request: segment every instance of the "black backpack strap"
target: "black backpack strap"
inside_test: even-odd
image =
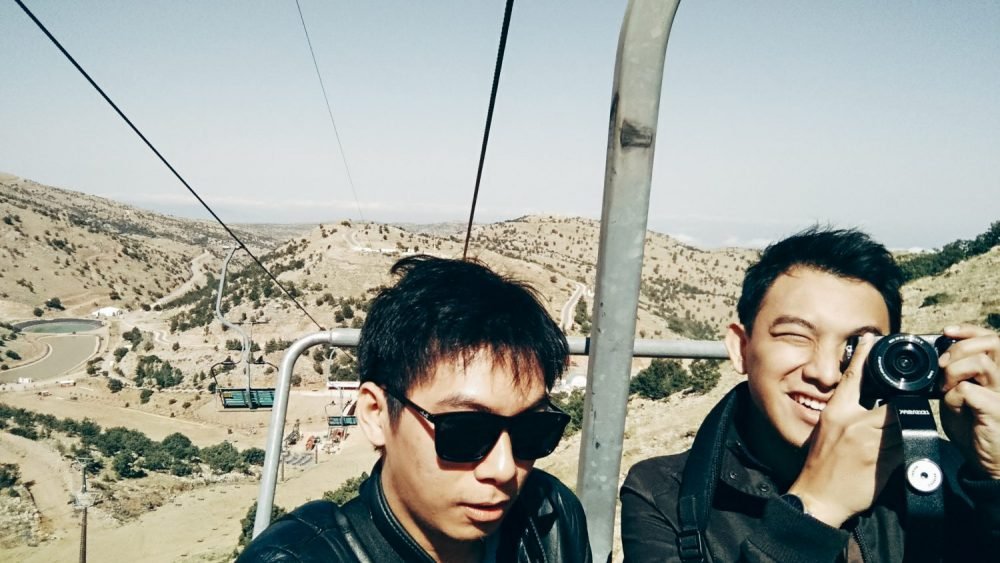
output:
[[[361,543],[355,531],[343,510],[337,507],[334,512],[334,517],[339,527],[343,539],[353,552],[359,563],[374,563]]]
[[[683,470],[678,503],[678,514],[680,529],[677,540],[680,558],[683,563],[705,563],[710,557],[704,538],[709,513],[718,479],[726,435],[739,395],[747,385],[743,383],[732,390],[713,408],[698,431]]]

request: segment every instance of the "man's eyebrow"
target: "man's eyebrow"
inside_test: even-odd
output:
[[[485,405],[476,397],[460,393],[455,393],[437,401],[437,406],[482,412],[496,413],[494,409]],[[549,400],[548,395],[544,395],[521,412],[525,412],[535,410],[547,404]]]
[[[812,323],[802,318],[789,315],[783,315],[778,317],[771,323],[770,327],[773,328],[776,326],[783,324],[794,324],[815,332],[816,328]]]
[[[817,328],[811,323],[804,319],[790,315],[783,315],[776,318],[770,325],[771,328],[783,324],[794,324],[815,332]],[[866,325],[857,328],[852,331],[849,336],[861,336],[867,333],[871,333],[877,336],[883,336],[884,334],[881,328],[874,325]]]
[[[852,332],[850,336],[862,336],[866,334],[870,333],[876,336],[883,336],[884,334],[881,328],[871,325],[867,325],[869,326],[860,327],[856,329]]]

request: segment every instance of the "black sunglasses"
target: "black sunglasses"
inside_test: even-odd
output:
[[[491,451],[504,430],[509,432],[514,457],[523,460],[534,460],[549,455],[557,446],[570,419],[568,415],[549,401],[545,411],[529,411],[510,417],[479,411],[463,411],[432,414],[403,396],[383,387],[386,393],[412,409],[434,425],[435,450],[438,456],[445,461],[463,463],[481,461]]]

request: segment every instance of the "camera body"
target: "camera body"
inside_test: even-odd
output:
[[[861,389],[861,404],[869,408],[897,396],[911,396],[929,398],[941,398],[942,373],[938,363],[939,358],[956,340],[943,335],[937,338],[933,345],[920,336],[902,333],[882,337],[875,342],[865,361]],[[846,369],[856,349],[860,337],[856,336],[847,341],[842,367]]]

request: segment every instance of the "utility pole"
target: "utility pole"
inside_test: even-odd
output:
[[[88,507],[93,503],[88,492],[86,475],[88,466],[92,459],[88,457],[79,457],[73,465],[81,468],[82,480],[81,490],[75,498],[75,505],[82,510],[81,530],[79,554],[79,563],[86,563],[87,557],[87,531]]]

